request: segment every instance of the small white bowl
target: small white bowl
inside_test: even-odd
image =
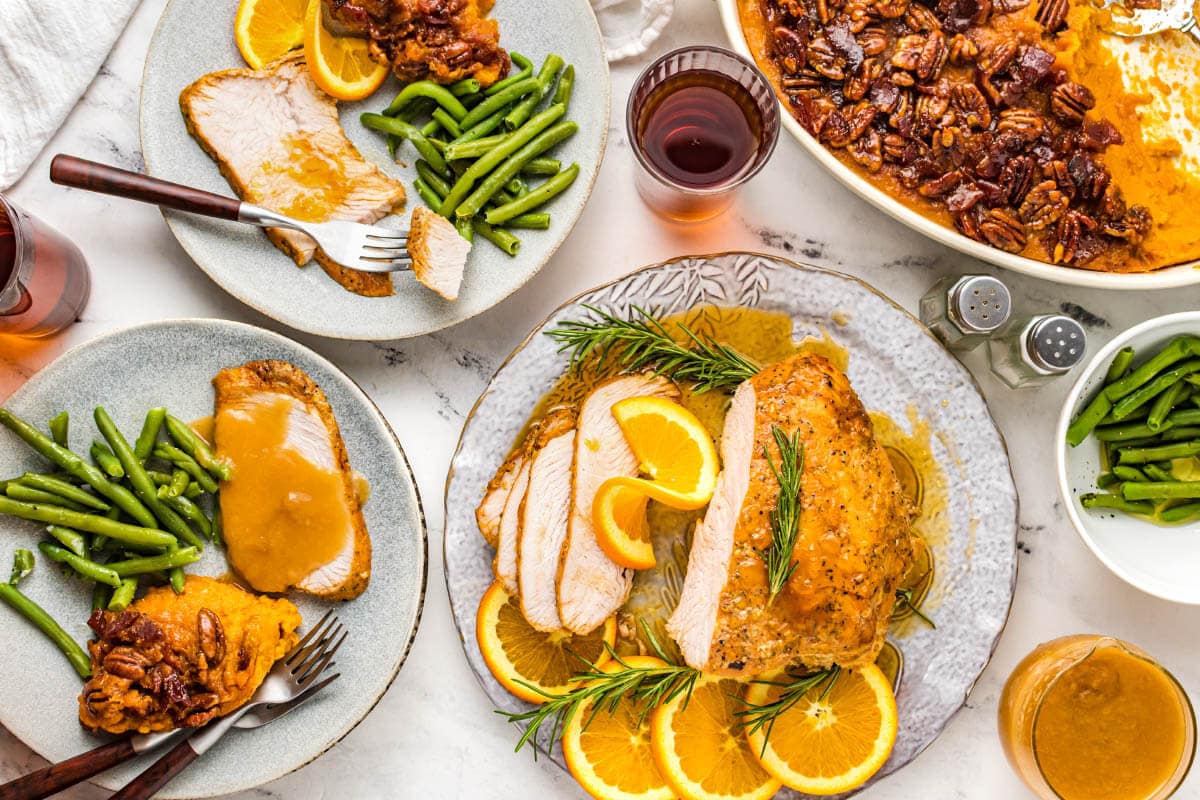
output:
[[[1091,361],[1077,380],[1062,408],[1056,431],[1056,461],[1059,490],[1069,517],[1084,542],[1111,571],[1136,588],[1158,597],[1175,602],[1200,605],[1200,521],[1174,526],[1161,526],[1114,510],[1084,510],[1077,499],[1084,493],[1098,491],[1095,482],[1100,473],[1101,459],[1099,442],[1092,436],[1073,449],[1066,442],[1066,432],[1071,421],[1086,405],[1100,386],[1115,353],[1126,345],[1135,348],[1135,366],[1155,353],[1175,337],[1182,334],[1200,334],[1200,312],[1183,312],[1151,319],[1127,330],[1108,343]]]

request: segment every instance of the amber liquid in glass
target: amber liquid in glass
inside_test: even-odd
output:
[[[33,338],[51,335],[75,321],[85,306],[90,293],[90,279],[83,256],[75,246],[56,231],[35,218],[18,211],[18,219],[10,219],[8,210],[0,203],[0,292],[7,286],[11,287],[0,306],[0,334],[12,334]],[[22,252],[21,235],[27,237],[33,246]],[[17,278],[21,286],[14,285]]]
[[[652,165],[668,180],[693,189],[715,189],[742,174],[754,160],[760,146],[763,127],[755,101],[748,91],[735,80],[715,72],[696,71],[672,77],[656,88],[647,101],[640,120],[638,145]]]

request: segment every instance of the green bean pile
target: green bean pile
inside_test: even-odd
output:
[[[43,556],[93,585],[92,609],[124,610],[134,599],[141,579],[152,580],[163,574],[178,593],[184,589],[184,567],[198,560],[207,540],[221,545],[220,513],[215,498],[220,480],[229,479],[229,469],[188,425],[161,408],[150,409],[137,439],[131,445],[102,406],[94,410],[95,424],[102,437],[89,445],[90,463],[69,448],[70,416],[64,411],[49,421],[50,435],[1,407],[0,422],[54,466],[54,472],[32,472],[0,482],[0,513],[44,524],[48,538],[37,546]],[[45,612],[16,587],[33,566],[33,556],[29,550],[17,550],[12,579],[0,585],[0,598],[39,628],[62,650],[83,679],[90,674],[89,659],[81,647]]]
[[[1200,368],[1200,338],[1181,335],[1136,368],[1132,368],[1135,355],[1132,347],[1119,350],[1108,370],[1102,388],[1067,429],[1067,442],[1074,448],[1093,435],[1100,442],[1104,466],[1096,485],[1102,492],[1081,494],[1080,501],[1084,508],[1109,509],[1150,517],[1165,523],[1181,523],[1200,519],[1200,480],[1192,480],[1200,471]]]
[[[574,68],[552,53],[535,76],[532,62],[517,53],[511,53],[517,71],[484,90],[473,78],[445,87],[426,80],[406,85],[382,114],[365,113],[360,118],[365,126],[386,133],[393,158],[402,141],[409,141],[417,152],[415,191],[429,207],[453,222],[463,237],[470,240],[479,235],[513,257],[519,252],[520,240],[509,229],[548,229],[552,215],[539,209],[568,188],[580,174],[578,163],[563,168],[561,162],[543,154],[578,132],[578,123],[565,120],[575,79]],[[532,177],[546,178],[540,185],[532,186],[526,180]],[[417,119],[430,117],[427,124],[417,127]],[[538,108],[547,97],[550,101],[543,111]]]

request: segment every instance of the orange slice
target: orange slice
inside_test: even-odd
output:
[[[740,700],[744,686],[732,679],[706,675],[698,681],[689,701],[682,695],[656,709],[652,716],[652,750],[661,775],[682,800],[766,800],[774,795],[782,784],[762,767],[751,751],[741,718],[734,715],[745,707]]]
[[[499,583],[494,583],[484,594],[477,613],[476,628],[477,641],[485,661],[493,675],[510,693],[526,701],[539,704],[548,699],[534,689],[551,694],[560,694],[571,689],[573,677],[588,668],[581,658],[599,667],[609,660],[609,652],[605,645],[614,646],[616,633],[616,620],[612,617],[596,630],[584,636],[541,632],[529,626],[520,609],[517,598],[509,595]]]
[[[596,800],[672,800],[675,794],[659,773],[653,758],[648,719],[641,719],[641,708],[626,698],[621,701],[613,714],[604,709],[595,714],[590,701],[580,706],[564,729],[562,743],[566,765],[583,789]],[[622,659],[629,667],[640,668],[667,667],[666,662],[647,656],[627,656]],[[623,669],[622,665],[611,660],[601,670],[610,673]]]
[[[825,696],[826,684],[815,687],[800,701],[779,716],[764,747],[765,727],[747,735],[753,753],[765,769],[790,788],[812,795],[830,795],[850,791],[862,785],[884,765],[894,746],[898,727],[897,709],[891,683],[881,670],[874,664],[854,670],[843,670]],[[747,703],[754,705],[770,704],[780,696],[782,688],[768,684],[751,684],[746,696]]]
[[[650,497],[672,508],[685,509],[699,509],[709,502],[715,489],[719,461],[713,441],[707,430],[696,416],[677,403],[659,397],[632,397],[614,404],[612,411],[631,449],[639,461],[641,471],[651,478],[645,488]]]
[[[388,67],[372,60],[367,40],[355,37],[338,37],[330,33],[323,24],[322,0],[310,0],[305,16],[303,42],[306,61],[314,80],[321,89],[336,99],[349,101],[362,99],[370,95],[380,87],[388,75]]]
[[[246,63],[254,69],[259,69],[293,49],[303,45],[304,35],[304,23],[308,0],[241,0],[234,22],[235,41]]]
[[[646,516],[646,509],[649,498],[644,485],[649,482],[634,478],[616,477],[605,481],[598,491],[593,504],[593,521],[600,547],[610,559],[621,566],[636,569],[651,569],[656,563]]]

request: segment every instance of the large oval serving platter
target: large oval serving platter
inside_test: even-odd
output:
[[[544,333],[562,321],[587,318],[586,304],[629,319],[634,305],[670,315],[703,305],[761,309],[791,316],[795,341],[828,334],[849,353],[849,378],[868,410],[884,413],[904,428],[914,416],[929,426],[931,452],[946,480],[949,501],[945,540],[936,545],[936,575],[929,606],[937,621],[937,630],[906,624],[897,640],[905,661],[897,698],[900,716],[899,738],[890,759],[874,781],[904,766],[930,744],[965,701],[990,657],[1007,619],[1016,577],[1017,498],[1005,445],[970,374],[938,342],[919,321],[865,283],[842,274],[758,254],[732,253],[685,258],[646,268],[566,303],[537,328],[500,368],[465,425],[446,488],[445,569],[452,610],[469,661],[491,701],[500,709],[515,711],[528,707],[507,693],[489,673],[476,643],[474,628],[477,603],[492,581],[492,551],[479,534],[473,513],[483,491],[539,401],[568,368],[568,359]],[[551,758],[562,765],[561,749],[553,748]]]
[[[426,527],[419,497],[404,453],[380,411],[351,379],[318,354],[282,336],[240,323],[212,320],[155,322],[105,336],[71,350],[36,375],[4,404],[8,409],[40,426],[60,410],[71,412],[71,443],[76,450],[98,437],[91,419],[93,407],[103,404],[126,435],[139,431],[146,409],[160,404],[186,420],[213,414],[212,377],[221,369],[260,359],[284,359],[304,369],[325,392],[335,414],[353,467],[367,478],[373,490],[363,512],[372,540],[372,576],[367,590],[355,600],[334,605],[305,597],[293,597],[308,627],[331,607],[350,631],[336,659],[342,677],[314,699],[277,722],[254,730],[235,730],[156,796],[164,798],[210,797],[248,789],[285,775],[320,756],[353,729],[383,696],[403,664],[416,631],[424,597],[427,563]],[[4,645],[0,650],[0,687],[0,723],[40,755],[55,763],[93,748],[104,740],[83,731],[78,720],[79,679],[53,644],[6,606],[0,605]],[[89,640],[90,588],[65,576],[40,555],[34,572],[20,588],[58,620],[78,642]],[[0,474],[9,476],[46,465],[12,434],[0,428]],[[1,521],[6,547],[0,554],[7,564],[14,547],[36,548],[39,525],[6,518]],[[93,779],[107,789],[120,788],[154,760],[151,755]],[[211,545],[190,572],[219,576],[230,570],[221,551]]]
[[[1170,288],[1200,283],[1200,260],[1152,272],[1122,274],[1059,266],[1008,253],[976,241],[913,210],[878,187],[836,158],[793,117],[785,104],[781,101],[781,115],[784,128],[796,139],[809,155],[852,191],[891,217],[931,239],[975,258],[1027,275],[1063,284],[1088,287],[1127,290],[1133,289],[1148,290]],[[747,42],[738,7],[740,0],[717,0],[726,33],[734,49],[741,55],[753,61],[757,60]]]
[[[502,46],[530,57],[536,64],[553,51],[575,66],[577,76],[569,117],[579,123],[580,131],[553,152],[564,164],[579,163],[582,172],[572,186],[549,206],[554,222],[548,231],[521,231],[522,248],[513,258],[483,240],[474,245],[458,302],[447,303],[416,283],[410,272],[394,273],[395,295],[384,298],[365,298],[343,290],[314,263],[301,269],[268,242],[264,234],[250,226],[165,210],[166,222],[189,256],[223,289],[251,307],[298,330],[329,337],[356,340],[386,340],[422,335],[460,322],[491,308],[527,282],[545,265],[574,227],[590,194],[604,154],[609,121],[610,79],[599,29],[588,0],[508,0],[497,4],[493,15],[499,20]],[[233,22],[238,0],[171,0],[163,13],[147,54],[141,96],[141,142],[147,170],[153,176],[231,196],[232,191],[215,164],[187,132],[179,106],[179,92],[203,75],[217,70],[246,67],[234,43]],[[405,183],[408,199],[404,214],[383,224],[405,225],[413,203],[421,203],[412,188],[415,156],[407,146],[400,151],[405,167],[390,161],[384,137],[360,125],[360,113],[381,111],[400,86],[390,77],[381,89],[365,101],[339,104],[343,129],[365,157]]]

